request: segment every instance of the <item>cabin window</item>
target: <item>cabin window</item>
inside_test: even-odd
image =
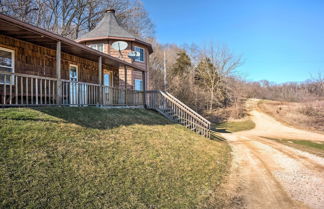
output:
[[[134,50],[135,51],[140,53],[140,55],[134,59],[136,60],[134,61],[143,62],[144,62],[145,52],[143,48],[137,47],[135,45]]]
[[[104,86],[110,86],[110,78],[111,80],[110,75],[109,73],[105,73],[104,76]]]
[[[97,44],[89,44],[88,47],[92,48],[99,51],[103,52],[103,43],[99,43]]]
[[[138,79],[135,79],[135,90],[140,91],[144,90],[143,89],[143,81]]]
[[[13,76],[7,74],[6,76],[1,72],[13,73],[14,71],[14,51],[12,50],[0,47],[0,83],[3,84],[8,84],[13,83]]]

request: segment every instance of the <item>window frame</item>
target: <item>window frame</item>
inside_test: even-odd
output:
[[[104,72],[103,75],[103,83],[102,81],[103,85],[103,86],[108,87],[113,87],[112,80],[113,82],[112,75],[113,77],[113,73],[109,71],[108,72]],[[109,75],[109,86],[106,86],[104,83],[105,79],[105,75]]]
[[[134,79],[134,90],[137,91],[143,91],[144,89],[143,83],[143,79]],[[140,81],[141,82],[140,89],[141,90],[137,90],[136,87],[136,81]]]
[[[15,73],[15,50],[2,47],[0,47],[0,50],[4,51],[9,52],[11,53],[12,65],[11,67],[0,65],[0,67],[12,69],[13,70],[9,73]],[[1,82],[0,80],[0,84],[7,85],[14,85],[14,76],[10,76],[10,81],[8,84],[4,79],[4,82]]]
[[[138,46],[134,46],[134,51],[138,52],[136,50],[136,49],[140,49],[143,50],[143,60],[142,60],[135,58],[134,61],[138,62],[145,63],[145,55],[146,53],[144,48]]]
[[[69,64],[69,81],[71,81],[70,73],[71,69],[71,67],[75,67],[77,76],[76,80],[77,79],[76,83],[77,82],[79,82],[79,66],[74,64]]]
[[[87,46],[95,50],[102,52],[104,52],[104,43],[91,43],[93,44],[88,44]],[[102,51],[98,50],[98,45],[102,45]],[[93,47],[94,46],[96,47]]]

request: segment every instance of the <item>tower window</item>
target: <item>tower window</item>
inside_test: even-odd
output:
[[[135,58],[135,61],[142,62],[144,62],[145,53],[144,49],[136,46],[134,47],[134,51],[138,52],[141,54],[139,56]]]
[[[101,52],[103,52],[103,43],[99,43],[97,44],[92,44],[86,45],[89,47],[93,49],[97,50]]]

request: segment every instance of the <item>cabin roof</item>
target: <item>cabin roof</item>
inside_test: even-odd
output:
[[[97,40],[112,39],[119,40],[132,41],[140,43],[147,46],[150,53],[154,52],[153,51],[151,44],[148,43],[138,38],[130,33],[126,30],[119,24],[115,15],[115,10],[111,9],[110,9],[105,12],[104,16],[94,29],[87,33],[82,36],[78,39],[76,41],[80,43],[83,42]]]
[[[115,11],[111,9],[106,11],[103,18],[102,19],[97,25],[94,29],[80,37],[80,40],[85,39],[93,38],[110,37],[116,37],[129,39],[133,39],[137,38],[122,27],[120,25],[117,20],[115,15]]]
[[[97,62],[101,55],[104,64],[116,66],[125,65],[141,71],[146,71],[146,70],[135,65],[122,60],[99,51],[93,49],[77,42],[59,35],[29,24],[23,22],[16,19],[0,13],[0,34],[5,35],[21,40],[29,42],[45,47],[56,50],[56,45],[59,40],[61,43],[61,50],[66,53],[91,60]]]

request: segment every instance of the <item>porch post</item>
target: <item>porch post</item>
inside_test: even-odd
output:
[[[61,72],[61,42],[59,41],[57,42],[56,51],[56,77],[57,77],[56,100],[57,105],[61,105],[62,103],[62,89]]]
[[[103,99],[102,90],[102,58],[100,55],[98,62],[98,70],[99,72],[98,77],[99,83],[98,81],[99,85],[99,105],[103,105],[103,101],[102,97]]]
[[[127,105],[127,69],[126,65],[124,65],[124,69],[125,79],[125,105]]]
[[[142,86],[143,90],[143,104],[145,109],[146,107],[146,72],[144,71],[142,71],[142,75],[143,83],[142,81],[143,88]]]

